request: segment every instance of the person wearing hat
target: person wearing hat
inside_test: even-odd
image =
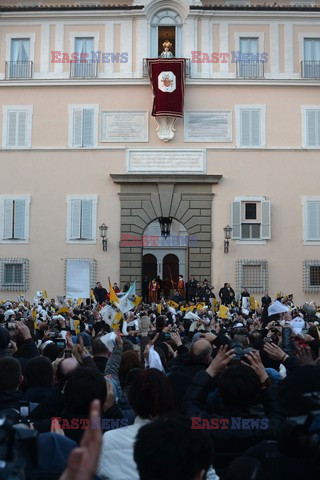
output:
[[[270,317],[274,315],[277,315],[288,312],[289,310],[289,308],[277,300],[275,302],[268,307],[268,316]]]

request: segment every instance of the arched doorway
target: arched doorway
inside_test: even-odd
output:
[[[142,260],[142,276],[143,280],[147,275],[149,281],[157,277],[157,260],[155,256],[151,254],[144,254]]]
[[[165,295],[171,295],[173,289],[177,287],[178,282],[179,278],[179,261],[178,257],[174,254],[167,254],[163,259],[163,269],[162,267],[163,273],[164,285],[166,290]]]

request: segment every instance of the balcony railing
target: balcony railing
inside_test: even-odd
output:
[[[192,77],[191,76],[191,71],[190,60],[191,59],[187,58],[185,60],[185,76],[188,78]],[[148,69],[148,65],[147,58],[143,58],[143,77],[147,77],[149,76]]]
[[[320,61],[301,61],[301,77],[304,78],[320,78]]]
[[[70,78],[96,78],[98,74],[98,61],[88,60],[85,62],[70,63]]]
[[[261,63],[257,61],[237,61],[236,64],[236,74],[237,78],[244,78],[255,79],[264,78],[264,63]]]
[[[32,78],[33,72],[33,62],[31,61],[6,61],[5,64],[5,78],[8,79],[27,79]]]

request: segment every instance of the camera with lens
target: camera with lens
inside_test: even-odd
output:
[[[12,409],[0,412],[0,480],[32,480],[32,473],[38,464],[38,451],[37,432],[23,425],[19,424],[20,416],[18,412]]]

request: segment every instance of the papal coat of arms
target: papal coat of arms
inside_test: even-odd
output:
[[[167,71],[167,72],[164,71],[159,74],[158,79],[158,88],[163,92],[167,92],[169,93],[173,92],[176,88],[176,76],[171,71]]]

